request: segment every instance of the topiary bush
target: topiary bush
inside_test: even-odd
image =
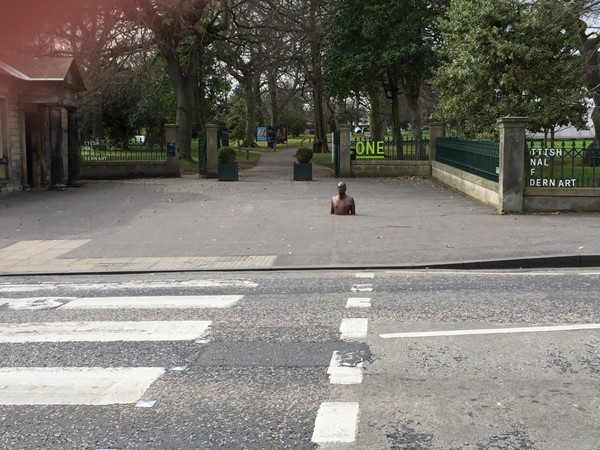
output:
[[[231,164],[235,162],[236,162],[237,155],[236,157],[236,151],[233,147],[229,147],[225,146],[226,147],[221,147],[218,152],[218,163],[223,164]]]
[[[296,159],[299,164],[308,164],[312,160],[313,154],[313,150],[309,148],[305,147],[300,147],[296,152]]]

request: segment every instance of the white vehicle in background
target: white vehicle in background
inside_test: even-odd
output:
[[[354,128],[354,133],[357,134],[362,134],[366,137],[370,137],[371,134],[369,125],[360,125]]]

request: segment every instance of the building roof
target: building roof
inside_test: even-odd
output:
[[[40,57],[36,58],[28,57],[12,57],[0,59],[0,73],[15,78],[26,81],[38,81],[63,82],[78,90],[85,90],[83,79],[74,58],[54,57]]]

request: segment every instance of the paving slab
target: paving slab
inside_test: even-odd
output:
[[[330,169],[313,164],[313,181],[293,182],[293,149],[263,154],[258,167],[240,172],[239,182],[223,182],[191,175],[169,179],[138,179],[115,181],[86,181],[83,187],[60,192],[37,190],[0,195],[0,273],[94,271],[230,269],[313,267],[367,267],[421,265],[466,261],[566,255],[584,256],[586,261],[598,261],[585,255],[600,255],[600,213],[552,213],[500,215],[493,209],[430,179],[416,178],[345,178],[349,194],[356,199],[357,216],[334,216],[329,213],[330,197],[336,194],[337,180]]]

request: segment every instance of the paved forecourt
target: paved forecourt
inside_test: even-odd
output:
[[[33,240],[21,241],[0,250],[0,274],[24,274],[41,273],[45,274],[60,273],[77,273],[155,271],[179,271],[208,269],[213,270],[265,268],[272,266],[277,256],[262,255],[220,256],[196,256],[176,257],[172,256],[150,257],[104,258],[69,258],[64,255],[90,242],[90,240],[75,240]]]

